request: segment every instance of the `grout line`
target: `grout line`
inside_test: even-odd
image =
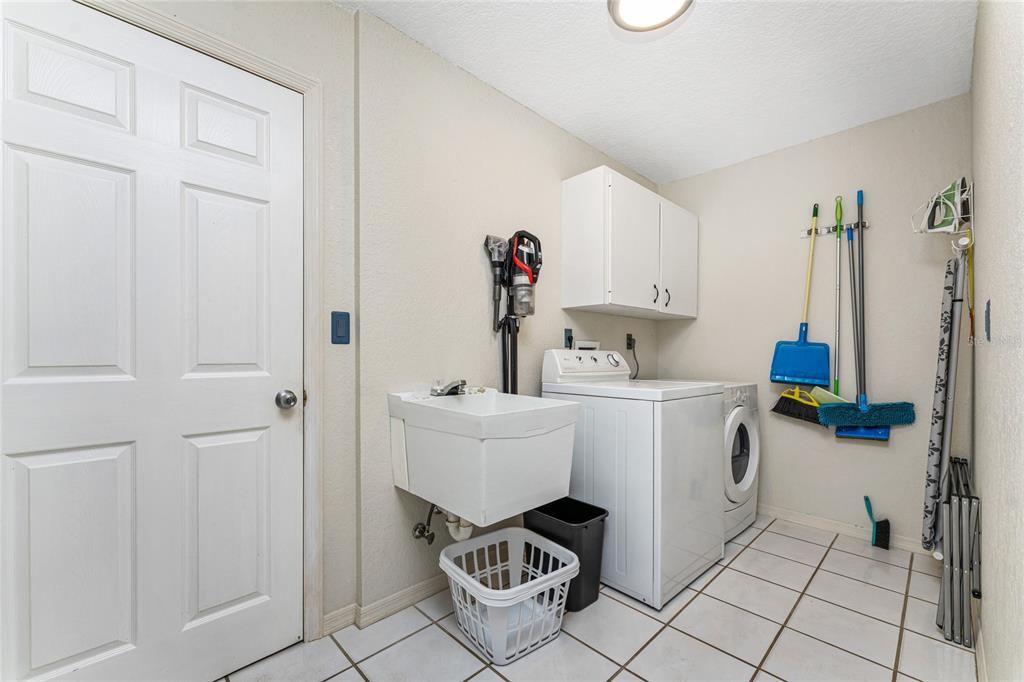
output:
[[[437,618],[433,618],[427,613],[416,605],[413,607],[418,611],[425,617],[433,623],[439,623],[455,612],[454,608],[450,611]]]
[[[898,628],[899,625],[870,614],[862,612],[857,610],[829,600],[813,594],[805,594],[809,598],[814,599],[859,615],[863,616],[887,625]]]
[[[561,633],[576,641],[585,647],[593,651],[614,664],[620,666],[622,665],[603,652],[592,646],[585,641],[569,632],[562,627]]]
[[[779,531],[770,531],[775,535],[782,536],[794,540],[821,547],[829,547],[830,545],[800,537],[792,535]],[[834,536],[839,533],[833,533]],[[826,533],[830,531],[822,531]],[[835,541],[835,536],[832,540]]]
[[[894,594],[902,596],[905,593],[873,583],[828,569],[822,568],[821,570],[824,572],[839,576],[881,589],[885,590]],[[909,570],[908,572],[908,581],[909,583]],[[905,571],[908,569],[900,569]]]
[[[434,623],[441,631],[452,639],[461,647],[467,650],[479,660],[483,662],[485,668],[489,667],[493,664],[477,651],[467,645],[460,640],[452,633],[438,623]],[[474,673],[473,675],[479,674],[482,670]]]
[[[368,679],[348,653],[343,649],[338,641],[334,638],[332,634],[327,635],[343,655],[349,662],[351,667],[356,670],[357,674],[364,680]]]
[[[669,627],[671,622],[674,620],[694,602],[698,596],[704,593],[704,591],[727,567],[727,565],[721,567],[719,571],[698,590],[694,590],[698,593],[696,596],[687,601],[679,611],[656,631],[651,638],[646,641],[625,663],[621,665],[619,669],[613,676],[613,678],[621,674],[623,670],[628,670],[627,666],[635,660],[649,645]],[[743,548],[736,556],[738,556],[749,547],[751,543],[763,534],[772,523],[776,520],[772,519],[763,529],[759,529],[759,531],[751,541],[746,545]],[[686,636],[691,636],[686,633],[682,633],[682,631],[672,628]],[[715,563],[712,567],[707,568],[709,570],[719,564]],[[727,654],[738,660],[743,660],[729,654]],[[628,671],[632,674],[637,675],[632,671]],[[748,528],[754,527],[752,524]],[[729,563],[736,558],[735,556]]]
[[[899,568],[909,570],[909,560],[907,565],[902,565],[878,559],[842,549],[837,547],[833,547],[833,551],[839,552],[864,559],[874,561]],[[912,556],[915,555],[911,552],[907,552]],[[901,551],[907,551],[906,549]]]
[[[797,598],[785,620],[762,657],[756,668],[755,675],[763,669],[763,666],[777,642],[786,628],[786,626],[806,593],[807,589],[810,585],[832,547],[838,537],[838,533],[830,545],[828,549],[819,562],[818,566],[812,574],[806,585]],[[764,671],[770,673],[771,671]]]
[[[709,593],[700,595],[727,605],[742,611],[780,626],[782,623],[773,619],[733,603]],[[680,629],[677,627],[672,625],[676,629]],[[795,590],[790,590],[795,592]]]
[[[613,588],[612,591],[624,598],[624,599],[620,599],[607,593],[608,598],[612,599],[618,603],[631,609],[659,623],[664,623],[664,622],[639,608],[633,604],[627,602],[623,600],[628,599],[631,601],[636,601],[626,595],[619,593],[617,593]],[[683,589],[677,596],[682,595],[688,587]],[[598,595],[605,594],[603,591]],[[677,597],[673,597],[674,600]]]
[[[812,573],[804,587],[799,590],[784,584],[778,583],[762,576],[751,573],[729,566],[728,568],[734,571],[763,581],[782,588],[798,593],[806,590],[810,583],[816,573]],[[861,612],[844,605],[836,603],[817,595],[809,594],[806,596],[829,604],[873,619],[886,624],[896,627],[899,627],[897,625],[873,615]],[[722,599],[721,599],[709,593],[704,593],[708,596],[741,609],[743,608]],[[846,578],[849,577],[822,569],[824,572]],[[763,618],[766,616],[749,611],[750,612]],[[875,587],[880,587],[869,583],[864,583],[864,584]],[[865,581],[860,581],[853,578],[848,579],[863,583]],[[901,594],[890,590],[886,590],[895,594]],[[761,551],[756,548],[752,548],[756,551]],[[776,557],[781,558],[785,559],[785,557]],[[887,588],[879,588],[883,590]],[[800,564],[805,566],[807,564]]]
[[[839,650],[873,664],[887,670],[892,670],[884,664],[858,653],[851,651],[833,643],[823,639],[821,637],[810,634],[802,630],[799,630],[794,627],[787,628],[792,630],[809,638],[815,640],[835,649]]]
[[[843,574],[828,569],[822,568],[820,570],[825,572],[852,580],[867,585],[881,589],[885,590],[894,594],[902,595],[904,593],[887,588],[883,586]],[[796,563],[797,563],[803,566],[815,568],[816,566],[787,557],[767,551],[763,549],[756,547],[750,547],[750,549],[766,554],[768,554],[776,558],[782,559]],[[739,571],[751,576],[757,577],[772,583],[783,587],[787,587],[787,586],[767,579],[760,576],[755,575],[742,570],[733,568],[733,570]],[[902,570],[906,570],[909,574],[909,569],[906,567],[900,567],[894,564],[889,564],[886,562],[877,562],[883,564],[887,566],[891,566],[895,568],[899,568]],[[842,552],[842,550],[837,550],[833,548],[828,548],[823,559],[828,555],[830,551],[838,551]],[[851,555],[861,558],[867,559],[867,557],[862,557],[859,555]],[[792,587],[787,589],[793,589]],[[926,599],[921,601],[927,601]],[[820,561],[819,564],[820,567]]]
[[[891,682],[896,682],[905,630],[906,616],[907,612],[911,579],[913,571],[913,564],[914,558],[912,554],[911,558],[905,588],[901,618],[898,638],[894,661],[892,668],[893,672],[891,678]]]
[[[356,662],[354,657],[349,656],[350,660],[352,660],[356,666],[358,662],[363,662],[374,656],[419,633],[434,625],[432,621],[425,625],[407,634],[385,646],[382,648],[364,656]],[[333,635],[330,635],[335,642],[343,652],[347,654],[338,640],[334,639]]]

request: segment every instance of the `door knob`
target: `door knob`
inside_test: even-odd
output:
[[[658,299],[660,296],[660,292],[658,287],[655,283],[653,286],[655,292],[655,296],[652,302],[653,303],[657,303]]]
[[[665,288],[665,293],[667,297],[664,306],[667,307],[669,306],[671,298],[671,294],[669,290],[670,289]]]
[[[290,390],[282,390],[277,393],[275,397],[275,404],[282,409],[290,409],[296,406],[297,402],[298,402],[296,394]]]

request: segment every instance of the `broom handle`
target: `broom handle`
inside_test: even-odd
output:
[[[860,332],[858,310],[858,295],[854,243],[854,229],[851,225],[846,228],[850,275],[850,291],[852,316],[856,382],[858,396],[862,391],[860,369],[862,360],[860,354]]]
[[[817,234],[818,204],[814,203],[812,211],[812,215],[810,245],[806,270],[805,289],[802,318],[802,323],[806,325],[809,314],[809,305],[815,243]]]
[[[842,196],[835,196],[835,211],[837,239],[836,244],[836,274],[835,297],[835,351],[834,374],[832,393],[839,395],[840,338],[840,307],[841,273],[842,215]]]
[[[858,264],[859,312],[860,360],[858,370],[860,387],[858,391],[858,401],[861,395],[866,395],[867,391],[866,380],[866,339],[865,316],[865,275],[864,252],[865,230],[863,218],[863,190],[858,190],[857,194],[858,226],[859,233],[858,244]]]

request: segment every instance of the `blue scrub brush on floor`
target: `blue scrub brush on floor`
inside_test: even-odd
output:
[[[863,191],[858,191],[857,197],[858,213],[857,229],[860,233],[857,244],[860,264],[859,272],[856,266],[853,247],[854,231],[852,227],[846,227],[851,277],[851,299],[853,315],[854,341],[857,381],[857,399],[855,403],[837,402],[822,404],[818,409],[819,422],[824,425],[837,426],[836,436],[842,438],[856,438],[872,440],[889,440],[889,426],[914,423],[915,415],[913,404],[908,402],[880,403],[870,404],[867,399],[866,377],[865,310],[864,281],[864,246]]]
[[[868,496],[863,497],[868,516],[872,526],[872,534],[871,543],[873,546],[888,550],[890,542],[890,522],[884,519],[876,521],[874,517],[871,503]]]

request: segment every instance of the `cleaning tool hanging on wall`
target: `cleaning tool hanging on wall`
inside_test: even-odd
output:
[[[835,329],[834,362],[832,393],[838,396],[839,392],[840,342],[841,278],[842,219],[843,215],[842,196],[835,196],[835,205],[836,256],[835,301]]]
[[[807,342],[809,304],[814,251],[817,226],[818,205],[814,204],[812,215],[811,237],[805,281],[803,312],[796,341],[779,341],[776,345],[771,366],[770,377],[771,381],[780,383],[817,385],[826,387],[830,385],[829,368],[829,359],[830,351],[827,343]]]
[[[858,438],[874,440],[889,440],[889,426],[912,423],[915,417],[912,403],[904,402],[870,404],[867,399],[866,370],[865,290],[863,196],[863,191],[858,191],[857,197],[858,209],[857,230],[860,234],[857,242],[859,268],[854,261],[852,250],[855,229],[847,227],[847,241],[851,248],[851,297],[854,327],[854,342],[857,382],[857,403],[828,403],[819,407],[819,419],[822,424],[838,426],[835,436],[845,438]]]
[[[851,402],[821,387],[814,387],[810,392],[811,396],[819,405],[829,403],[836,403],[838,402],[847,403]]]
[[[876,520],[873,514],[871,502],[869,497],[865,495],[863,498],[866,509],[872,528],[871,544],[873,546],[888,550],[890,541],[890,522],[887,520]]]
[[[797,385],[782,392],[772,411],[781,415],[803,420],[815,424],[820,424],[818,417],[818,408],[820,404],[811,394],[803,390]]]
[[[486,236],[484,245],[490,259],[492,271],[492,297],[493,307],[492,330],[501,334],[502,359],[502,392],[514,394],[518,393],[518,335],[522,318],[533,315],[535,310],[535,288],[543,263],[541,241],[527,230],[519,230],[508,240],[491,235]],[[502,288],[506,289],[507,297],[504,318],[500,314],[500,303]]]

